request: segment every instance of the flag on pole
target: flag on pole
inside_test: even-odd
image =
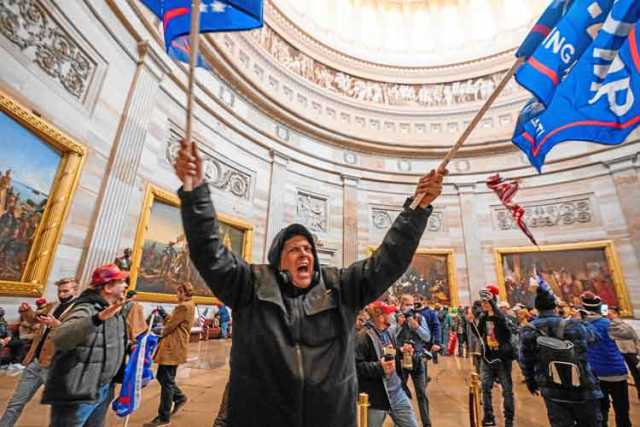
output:
[[[263,0],[202,0],[200,7],[200,33],[213,32],[223,32],[249,30],[262,27],[263,23]],[[191,28],[191,18],[192,4],[191,0],[141,0],[143,4],[153,12],[163,22],[165,48],[171,57],[183,62],[188,62],[190,47],[188,36]],[[197,65],[202,66],[206,62],[199,56]]]
[[[486,183],[488,187],[497,194],[501,202],[510,212],[516,224],[532,243],[537,246],[537,243],[524,220],[525,209],[513,201],[513,198],[518,191],[519,185],[517,181],[511,182],[507,182],[497,174],[496,174],[489,177]]]
[[[526,63],[516,72],[515,77],[518,83],[535,95],[540,102],[548,106],[555,93],[556,89],[592,42],[615,0],[574,0],[570,2],[554,1],[544,13],[539,21],[519,49],[516,55],[528,57]],[[542,39],[542,35],[548,30],[548,34]],[[555,23],[554,27],[550,26]]]
[[[640,122],[640,52],[638,48],[638,39],[640,12],[640,3],[636,0],[617,0],[593,42],[572,69],[568,76],[558,87],[546,108],[532,100],[523,109],[512,140],[528,157],[533,166],[540,172],[549,151],[561,141],[587,141],[608,145],[621,144]]]
[[[198,326],[202,327],[204,324],[206,320],[208,311],[209,309],[207,306],[203,312],[199,314]]]
[[[158,336],[147,331],[137,337],[134,351],[130,356],[125,370],[122,384],[118,398],[112,402],[112,408],[119,417],[124,417],[130,415],[139,407],[141,400],[141,391],[154,377],[151,368],[153,354],[158,344]]]

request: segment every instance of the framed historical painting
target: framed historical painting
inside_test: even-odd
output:
[[[86,154],[85,148],[49,123],[36,115],[0,90],[0,295],[16,296],[20,295],[36,297],[43,294],[50,269]]]
[[[150,184],[146,191],[142,214],[136,234],[131,273],[131,288],[135,289],[142,300],[161,302],[176,302],[175,289],[181,283],[190,282],[195,288],[194,302],[205,304],[221,304],[205,283],[190,260],[188,248],[182,225],[179,206],[179,197]],[[224,244],[234,252],[250,263],[253,229],[251,224],[217,213]]]
[[[397,297],[403,294],[408,293],[414,295],[419,294],[426,298],[433,304],[437,303],[452,307],[458,305],[458,294],[455,270],[454,249],[417,249],[409,268],[392,286],[387,293]],[[367,253],[368,257],[372,254],[376,247],[369,245]]]
[[[495,252],[498,282],[502,294],[506,295],[510,304],[521,303],[528,306],[534,306],[535,290],[535,276],[538,272],[550,286],[558,297],[568,304],[580,305],[580,293],[590,290],[599,296],[606,305],[620,307],[622,315],[628,316],[632,314],[629,298],[613,241],[597,241],[591,242],[531,247],[498,248]]]

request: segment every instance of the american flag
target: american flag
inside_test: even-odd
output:
[[[512,200],[518,190],[519,186],[518,181],[508,182],[506,181],[497,174],[488,177],[486,183],[490,189],[496,193],[501,202],[511,213],[515,221],[518,226],[534,245],[538,245],[535,239],[524,220],[525,209]]]
[[[209,309],[207,306],[204,311],[199,314],[198,325],[198,326],[202,327],[207,317],[207,314]]]

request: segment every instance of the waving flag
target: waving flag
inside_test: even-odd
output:
[[[200,33],[250,30],[263,26],[263,0],[202,0],[200,7]],[[191,0],[141,0],[163,23],[165,47],[168,53],[174,58],[184,62],[188,62],[189,40],[183,37],[189,35],[191,27],[191,14],[192,4]],[[205,63],[200,57],[198,61],[199,66]],[[178,44],[173,43],[178,39]]]
[[[486,182],[487,187],[496,193],[501,202],[510,212],[516,224],[532,243],[537,246],[537,243],[524,220],[525,209],[513,201],[513,198],[517,192],[519,187],[518,182],[507,182],[497,174],[488,178]]]
[[[515,77],[518,83],[534,94],[545,106],[549,104],[555,93],[557,87],[592,42],[615,0],[575,0],[571,3],[554,1],[545,12],[534,29],[539,28],[538,32],[532,31],[518,51],[519,56],[529,57],[527,61],[516,73]],[[534,46],[536,41],[540,42],[534,52],[528,56]],[[548,24],[558,23],[553,28],[540,22],[544,20]],[[549,29],[548,33],[544,39],[536,34],[542,35]]]
[[[199,315],[198,326],[202,327],[206,321],[207,315],[209,308],[205,308],[204,312],[200,313]]]
[[[640,13],[640,3],[636,0],[617,0],[594,41],[580,59],[566,79],[559,86],[546,110],[532,102],[525,106],[512,141],[526,153],[533,166],[541,171],[546,156],[551,149],[560,142],[571,140],[589,141],[609,145],[621,144],[640,122],[640,52],[638,48],[638,37]]]
[[[533,27],[516,53],[516,57],[523,57],[528,58],[532,55],[542,42],[565,14],[573,0],[552,0],[551,4],[550,4]]]
[[[148,332],[137,337],[135,349],[131,355],[125,368],[124,377],[119,397],[112,404],[112,408],[118,416],[123,417],[127,416],[134,412],[139,406],[141,401],[141,389],[147,385],[153,378],[153,373],[151,369],[152,361],[152,356],[158,344],[158,336]]]

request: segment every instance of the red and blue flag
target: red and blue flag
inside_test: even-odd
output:
[[[640,3],[636,0],[616,0],[592,42],[571,69],[567,76],[558,86],[546,107],[537,99],[530,101],[523,109],[512,140],[528,157],[533,166],[540,172],[549,151],[558,143],[566,141],[588,141],[601,144],[612,145],[623,143],[632,130],[640,123],[640,52],[638,48],[638,37],[640,13]]]

